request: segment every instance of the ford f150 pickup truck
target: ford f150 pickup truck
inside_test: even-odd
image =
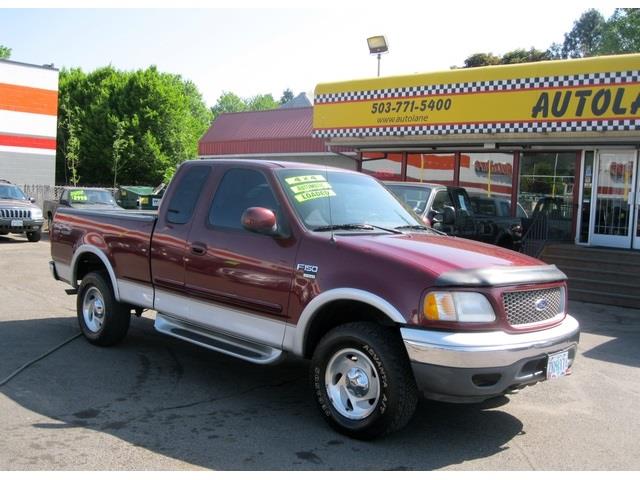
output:
[[[414,413],[420,393],[431,399],[455,402],[477,402],[570,373],[580,333],[577,321],[567,313],[567,278],[557,268],[512,251],[465,239],[451,238],[424,225],[376,179],[359,173],[304,164],[232,159],[188,161],[181,165],[171,182],[157,214],[58,209],[51,233],[52,276],[71,285],[70,293],[77,293],[77,311],[80,329],[89,342],[104,346],[116,344],[127,334],[132,310],[155,309],[155,330],[257,364],[273,364],[287,354],[310,359],[310,386],[321,414],[333,428],[345,434],[366,440],[404,427]]]

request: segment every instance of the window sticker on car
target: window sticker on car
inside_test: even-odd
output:
[[[87,201],[87,196],[84,190],[74,190],[70,191],[69,195],[71,200],[75,202],[78,202]]]
[[[320,175],[304,175],[306,176],[286,177],[285,181],[294,195],[294,199],[299,203],[320,198],[325,198],[337,195],[332,189],[331,184],[327,182],[324,176]]]
[[[301,183],[321,181],[326,181],[325,177],[321,175],[304,175],[302,176],[286,177],[285,180],[288,185],[295,185]]]

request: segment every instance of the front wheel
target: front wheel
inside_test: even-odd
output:
[[[100,272],[91,272],[84,277],[78,290],[77,303],[77,312],[80,329],[87,340],[91,343],[102,346],[109,346],[118,343],[126,336],[130,322],[130,309],[128,305],[117,302],[108,278]]]
[[[39,242],[41,239],[41,230],[37,230],[35,231],[27,232],[26,235],[29,242]]]
[[[311,364],[311,384],[317,404],[329,425],[339,432],[352,437],[366,440],[386,435],[405,426],[413,415],[417,404],[418,392],[405,350],[398,332],[371,322],[358,322],[341,325],[327,333],[320,342],[314,353]]]

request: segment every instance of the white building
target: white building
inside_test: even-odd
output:
[[[55,179],[58,89],[58,71],[52,68],[5,60],[0,60],[0,177],[20,185],[55,185]]]

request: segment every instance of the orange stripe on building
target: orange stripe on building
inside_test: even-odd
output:
[[[34,88],[0,83],[0,110],[6,110],[38,114],[51,115],[57,115],[58,95],[57,91]]]

